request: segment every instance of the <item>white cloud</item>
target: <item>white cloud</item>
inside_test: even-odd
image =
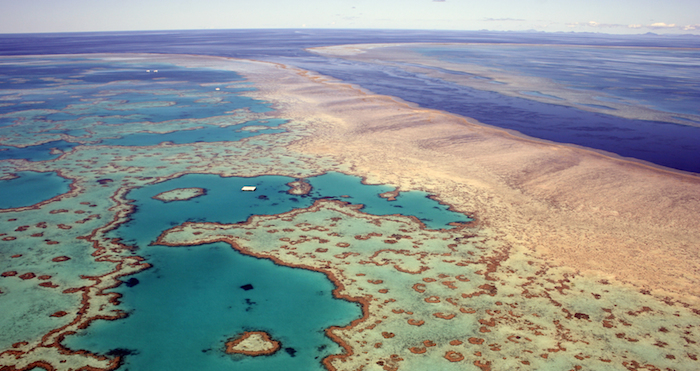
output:
[[[657,22],[659,23],[654,23],[650,25],[646,26],[647,27],[653,29],[676,28],[675,27],[677,26],[674,24],[667,24],[663,22]]]
[[[624,28],[637,30],[641,29],[658,30],[672,30],[695,31],[700,31],[700,24],[694,24],[683,26],[672,23],[658,22],[644,25],[642,24],[625,24],[603,23],[595,21],[590,21],[586,22],[574,22],[564,23],[565,26],[569,28],[596,28],[601,29]],[[488,18],[487,20],[508,20],[506,19],[496,19]]]
[[[524,19],[504,18],[503,18],[485,18],[484,21],[497,21],[501,22],[504,21],[521,22],[526,20]]]
[[[619,24],[613,24],[601,23],[594,21],[589,21],[586,25],[591,27],[604,28],[612,28],[625,27],[625,25]]]

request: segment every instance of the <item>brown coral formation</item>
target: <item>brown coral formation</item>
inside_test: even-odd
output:
[[[252,331],[250,332],[245,332],[237,337],[226,342],[225,345],[226,347],[225,352],[229,354],[241,354],[251,356],[271,355],[278,351],[281,347],[280,342],[272,339],[268,333],[260,331]]]
[[[444,356],[444,358],[451,362],[459,362],[464,360],[465,359],[464,355],[458,352],[452,351],[447,351]]]
[[[388,201],[395,201],[398,196],[400,192],[398,189],[394,189],[396,190],[385,192],[378,195],[383,198],[384,198]]]
[[[298,179],[294,181],[287,184],[291,188],[286,192],[293,195],[307,195],[312,191],[312,186],[307,182],[303,179]]]

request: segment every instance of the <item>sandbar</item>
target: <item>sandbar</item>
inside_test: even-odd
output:
[[[237,337],[226,342],[226,348],[225,352],[229,354],[241,354],[251,356],[272,355],[280,349],[280,343],[277,341],[272,339],[268,333],[260,331],[253,331],[251,332],[245,332]]]
[[[180,188],[162,192],[152,197],[155,199],[165,202],[180,201],[189,200],[206,194],[206,190],[203,188],[194,187],[192,188]]]

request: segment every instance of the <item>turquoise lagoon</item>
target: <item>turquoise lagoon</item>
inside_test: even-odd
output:
[[[0,180],[0,209],[6,209],[30,206],[70,191],[70,185],[71,181],[63,178],[54,172],[45,172],[23,171],[15,174],[17,178]]]
[[[324,336],[324,328],[339,324],[346,324],[361,315],[361,310],[352,303],[331,298],[332,284],[322,273],[274,265],[273,261],[242,255],[223,242],[189,248],[148,247],[145,255],[154,268],[135,276],[139,283],[131,287],[123,285],[115,291],[123,294],[123,306],[130,314],[128,318],[112,322],[96,321],[88,328],[86,336],[67,337],[65,344],[71,349],[84,349],[103,354],[126,354],[124,370],[321,370],[320,361],[323,357],[340,351],[340,347]],[[281,343],[284,350],[267,357],[232,357],[223,352],[226,340],[246,330],[264,330]],[[252,285],[253,289],[243,290],[243,285]],[[136,282],[132,279],[126,282],[132,285]]]
[[[121,308],[131,314],[126,319],[109,322],[96,320],[82,335],[67,338],[65,344],[72,349],[83,349],[102,354],[126,354],[124,370],[206,369],[211,370],[322,370],[321,360],[328,355],[341,352],[340,347],[325,336],[324,329],[334,325],[343,327],[361,316],[361,310],[356,304],[332,298],[332,282],[322,273],[274,265],[271,261],[242,255],[225,243],[176,248],[150,245],[163,230],[187,221],[200,221],[229,223],[242,222],[252,215],[272,215],[310,206],[316,199],[329,198],[365,205],[363,211],[379,215],[403,213],[418,216],[432,228],[448,228],[447,223],[470,221],[465,215],[453,212],[421,192],[403,192],[392,202],[378,195],[394,189],[387,186],[361,184],[361,178],[338,173],[329,173],[307,179],[314,188],[309,195],[297,196],[286,193],[293,178],[280,176],[240,177],[224,177],[208,174],[192,174],[133,190],[127,196],[137,208],[130,221],[113,232],[112,236],[139,247],[135,254],[145,257],[154,267],[124,280],[127,284],[113,290],[123,295]],[[281,342],[283,350],[266,357],[227,356],[223,351],[225,340],[246,330],[263,330]],[[191,187],[206,188],[206,194],[186,201],[163,202],[151,197],[165,191]],[[240,192],[243,185],[257,185],[257,192]],[[244,285],[252,285],[253,289],[245,290]]]
[[[335,172],[330,172],[326,174],[308,179],[313,188],[310,196],[317,198],[326,198],[330,197],[355,204],[364,204],[362,211],[374,215],[387,215],[398,214],[415,216],[430,229],[451,228],[449,223],[457,222],[462,223],[472,221],[466,215],[449,211],[449,206],[437,202],[429,198],[430,194],[420,191],[401,192],[395,201],[388,201],[377,196],[382,193],[393,191],[396,188],[385,185],[372,185],[362,184],[361,178]]]

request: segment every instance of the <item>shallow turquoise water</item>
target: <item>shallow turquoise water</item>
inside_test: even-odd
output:
[[[290,188],[285,185],[295,179],[281,176],[264,176],[248,178],[238,177],[230,177],[226,178],[210,174],[189,174],[175,179],[134,190],[127,194],[127,199],[133,199],[138,211],[131,216],[131,221],[123,225],[111,234],[123,238],[126,243],[135,244],[144,247],[156,239],[161,232],[171,227],[187,221],[233,223],[244,221],[252,215],[271,215],[310,206],[314,200],[307,197],[294,197],[285,192]],[[191,188],[194,187],[206,188],[206,194],[187,201],[164,202],[151,198],[159,193],[179,188]],[[257,186],[257,192],[241,192],[241,188],[246,185]]]
[[[23,207],[33,205],[69,191],[71,181],[64,179],[54,172],[41,172],[26,171],[15,173],[19,177],[9,180],[0,180],[0,209]]]
[[[209,142],[236,141],[245,138],[262,134],[268,134],[284,132],[284,129],[271,129],[286,122],[286,120],[276,119],[272,119],[265,123],[258,121],[250,121],[242,124],[225,127],[206,127],[201,129],[176,131],[174,132],[161,134],[153,133],[136,133],[122,136],[121,138],[109,139],[103,140],[100,144],[108,145],[127,146],[149,146],[156,145],[163,142],[172,142],[175,144],[183,144],[199,142]],[[246,126],[264,126],[272,128],[270,129],[263,129],[255,132],[242,130],[239,130]]]
[[[289,188],[286,184],[295,179],[281,176],[264,176],[248,178],[238,177],[230,177],[226,178],[209,174],[190,174],[164,182],[131,191],[126,197],[133,200],[138,211],[131,216],[131,221],[123,225],[111,235],[123,238],[126,243],[142,245],[154,241],[162,231],[186,221],[232,223],[244,221],[252,215],[275,215],[297,208],[303,208],[311,206],[315,199],[332,198],[356,204],[363,204],[363,212],[378,215],[400,214],[416,216],[430,228],[449,228],[449,222],[466,222],[471,220],[463,214],[449,211],[448,207],[428,198],[428,193],[416,191],[401,192],[396,201],[388,201],[378,195],[395,188],[384,185],[367,185],[360,183],[362,178],[335,172],[306,179],[314,188],[308,196],[296,196],[286,193]],[[157,194],[174,189],[193,187],[206,188],[206,195],[186,201],[164,202],[151,198]],[[253,185],[257,187],[256,192],[240,192],[244,185]]]
[[[264,112],[269,111],[268,105],[248,97],[235,95],[238,89],[228,89],[214,93],[212,87],[202,87],[187,81],[178,82],[171,84],[136,82],[122,82],[118,94],[112,94],[109,90],[79,89],[79,93],[92,102],[85,102],[73,101],[72,104],[80,104],[79,110],[68,109],[64,112],[46,115],[46,119],[54,121],[73,120],[81,116],[94,116],[99,117],[101,121],[107,124],[116,125],[139,121],[158,122],[180,119],[197,119],[223,115],[228,111],[243,108],[248,108],[254,112]],[[203,98],[211,96],[224,99],[225,103],[212,103],[197,101]],[[123,103],[143,105],[137,110],[128,110],[123,107]],[[174,102],[174,105],[164,106],[161,102]],[[50,108],[59,109],[66,108],[59,105]],[[130,115],[135,113],[136,116],[121,117],[121,115]],[[109,93],[105,96],[99,95],[104,91]],[[229,79],[237,77],[235,73]],[[200,71],[190,73],[197,75]]]
[[[153,268],[123,280],[134,286],[123,285],[114,291],[123,293],[121,308],[131,313],[128,318],[112,322],[96,321],[83,335],[66,338],[65,345],[72,349],[85,349],[102,354],[127,353],[124,370],[162,370],[183,369],[232,370],[322,370],[321,359],[342,350],[325,336],[324,329],[333,325],[342,326],[361,316],[361,310],[356,304],[332,298],[333,284],[321,273],[274,265],[271,261],[242,255],[224,243],[178,248],[148,245],[164,230],[189,220],[228,223],[240,222],[255,214],[271,215],[309,206],[318,198],[332,198],[365,205],[363,211],[379,215],[402,213],[419,216],[433,227],[446,227],[448,222],[468,220],[464,215],[452,212],[422,192],[404,192],[394,202],[378,196],[393,187],[378,185],[363,185],[360,178],[339,173],[329,173],[307,179],[315,188],[310,195],[304,196],[289,195],[287,184],[295,179],[283,176],[237,177],[226,178],[209,174],[191,174],[132,191],[127,196],[137,208],[130,221],[110,234],[140,248],[135,253],[146,258]],[[263,330],[282,342],[284,349],[272,356],[256,358],[226,355],[223,351],[225,339],[247,330]],[[206,188],[206,194],[186,201],[164,202],[151,198],[161,192],[190,187]],[[256,192],[241,192],[243,185],[257,185]],[[254,289],[246,291],[240,287],[250,283]]]
[[[0,127],[8,126],[13,124],[15,119],[7,117],[3,117],[1,118],[0,119]]]
[[[429,198],[429,193],[419,191],[401,192],[395,201],[388,201],[378,195],[382,193],[394,190],[394,187],[383,185],[366,185],[361,183],[361,178],[336,172],[330,172],[321,176],[313,177],[307,180],[314,187],[310,195],[317,198],[331,197],[355,204],[364,204],[362,211],[373,215],[387,215],[398,214],[415,216],[419,219],[430,229],[450,228],[449,223],[454,222],[465,222],[472,221],[466,215],[449,211],[447,205],[443,205]],[[351,196],[346,198],[340,195]]]
[[[140,283],[130,288],[123,285],[117,291],[123,294],[124,308],[133,308],[128,319],[113,322],[97,321],[90,326],[87,336],[69,337],[65,344],[74,349],[88,349],[104,354],[114,349],[127,349],[136,353],[127,357],[123,370],[323,370],[319,361],[326,356],[340,351],[340,347],[325,336],[324,329],[333,325],[344,324],[362,315],[360,308],[352,303],[331,298],[332,284],[322,273],[274,265],[270,260],[258,259],[240,254],[224,242],[188,248],[149,247],[147,257],[155,267],[136,276]],[[265,330],[276,340],[280,341],[283,349],[271,356],[263,357],[232,357],[223,352],[225,340],[245,330]],[[240,287],[249,284],[254,288],[245,290]]]

